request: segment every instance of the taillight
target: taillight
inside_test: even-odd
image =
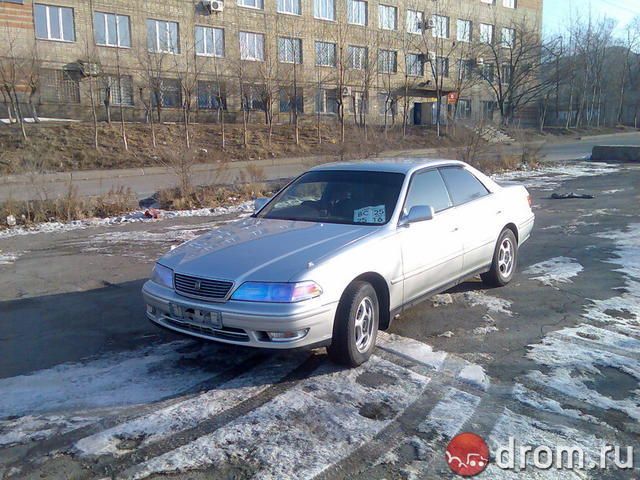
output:
[[[532,198],[530,194],[528,194],[527,197],[528,203],[530,208],[531,206],[532,208]]]

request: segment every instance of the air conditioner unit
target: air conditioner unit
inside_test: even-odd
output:
[[[206,10],[212,13],[215,12],[223,12],[224,8],[224,3],[220,0],[203,0],[203,4]]]
[[[483,66],[484,64],[484,59],[482,57],[478,57],[476,60],[477,65],[479,66]]]
[[[346,87],[342,87],[341,94],[342,97],[348,97],[352,96],[352,91],[351,87],[345,86]]]
[[[425,22],[424,22],[426,26],[426,29],[433,29],[437,26],[436,25],[433,19],[429,19]]]
[[[95,77],[99,76],[101,72],[100,65],[97,63],[93,62],[79,61],[78,63],[80,67],[80,71],[83,77]]]

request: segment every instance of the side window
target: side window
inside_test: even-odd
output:
[[[485,186],[470,172],[460,167],[441,168],[440,171],[445,181],[454,204],[457,206],[487,195],[490,193]]]
[[[436,212],[444,210],[452,206],[445,184],[440,174],[437,170],[429,170],[431,171],[420,172],[415,174],[412,179],[406,201],[404,214],[407,214],[413,206],[424,205],[432,206]]]

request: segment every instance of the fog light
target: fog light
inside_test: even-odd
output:
[[[301,330],[284,332],[266,332],[272,342],[288,342],[298,340],[303,338],[308,334],[309,329],[305,329]]]
[[[147,305],[146,309],[148,314],[154,316],[155,318],[156,312],[156,308],[150,305]]]

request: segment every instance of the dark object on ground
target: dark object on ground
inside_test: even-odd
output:
[[[563,194],[553,193],[551,196],[552,199],[594,199],[594,195],[582,194],[578,194],[574,192],[569,192],[571,193]]]
[[[591,159],[594,161],[625,162],[640,162],[640,145],[633,146],[633,145],[612,145],[608,146],[594,146]]]

